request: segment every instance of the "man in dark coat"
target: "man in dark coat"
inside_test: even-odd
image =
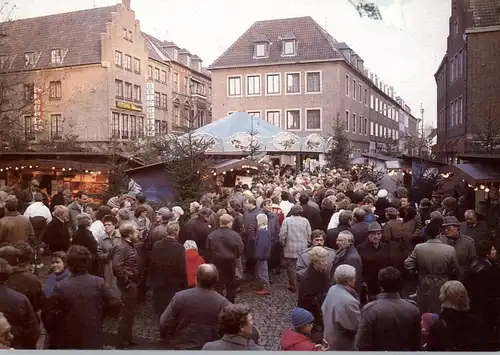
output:
[[[0,244],[6,242],[13,244],[19,241],[32,241],[34,238],[34,230],[28,217],[22,215],[18,212],[19,200],[13,195],[7,197],[4,204],[5,212],[4,216],[0,220]]]
[[[209,226],[208,221],[213,213],[214,212],[207,208],[203,208],[199,213],[197,218],[192,219],[185,225],[184,234],[183,238],[181,238],[181,242],[185,242],[187,240],[191,240],[195,241],[199,249],[200,255],[205,258],[205,251],[207,238],[212,230],[211,226]]]
[[[356,348],[360,351],[419,351],[421,346],[421,316],[417,305],[412,302],[401,298],[399,294],[402,288],[401,274],[395,267],[388,267],[383,269],[378,273],[378,277],[382,293],[378,295],[377,300],[370,302],[363,307],[359,326],[356,338]]]
[[[92,257],[88,249],[80,245],[74,245],[68,251],[67,262],[71,275],[55,285],[52,296],[47,300],[47,306],[42,313],[42,319],[49,336],[49,349],[100,350],[104,344],[103,329],[103,319],[106,314],[118,316],[122,306],[120,299],[114,294],[102,278],[89,274],[89,270],[92,265]]]
[[[337,227],[328,230],[326,236],[325,242],[325,246],[333,249],[337,249],[337,236],[343,231],[350,230],[353,217],[352,212],[347,210],[345,210],[339,213],[339,223]]]
[[[244,232],[242,236],[243,241],[245,246],[245,255],[246,259],[245,270],[249,275],[255,275],[255,261],[254,257],[255,253],[255,243],[257,236],[257,232],[258,228],[256,219],[257,215],[264,212],[260,208],[256,207],[256,202],[254,196],[249,196],[245,198],[244,209]]]
[[[472,238],[476,242],[489,232],[487,224],[485,221],[479,221],[477,214],[474,210],[467,210],[465,213],[465,221],[460,223],[460,231],[462,234]]]
[[[354,236],[354,245],[357,246],[366,240],[368,233],[368,224],[365,220],[366,214],[365,210],[362,208],[356,208],[353,212],[353,224],[349,230]]]
[[[68,222],[69,214],[67,207],[63,206],[56,206],[54,213],[54,217],[47,227],[43,235],[44,242],[49,246],[51,252],[62,251],[67,251],[69,247],[70,243],[71,235],[70,235]]]
[[[11,267],[6,260],[0,258],[0,310],[5,316],[12,327],[11,331],[14,338],[12,342],[12,347],[16,349],[36,349],[36,344],[40,334],[40,325],[37,316],[32,307],[30,302],[26,296],[18,292],[13,290],[6,284],[9,276],[12,271]]]
[[[177,241],[180,228],[178,222],[171,222],[166,227],[166,234],[164,238],[153,245],[150,258],[151,284],[153,291],[153,304],[154,310],[159,319],[176,293],[185,289],[188,287],[187,280],[185,248]]]
[[[218,278],[217,269],[213,264],[203,264],[198,267],[196,274],[197,287],[181,291],[176,294],[165,311],[160,318],[160,334],[168,343],[168,349],[183,350],[201,350],[205,343],[214,341],[219,339],[218,332],[218,322],[220,313],[230,302],[213,289]]]
[[[349,265],[355,268],[356,272],[356,281],[355,290],[359,296],[361,288],[362,272],[363,267],[361,258],[357,250],[354,245],[354,237],[352,233],[347,230],[343,230],[345,231],[340,232],[337,239],[337,247],[335,259],[332,268],[331,272],[330,279],[332,279],[336,269],[339,265]]]
[[[244,245],[241,236],[232,230],[233,217],[228,214],[225,214],[220,217],[220,228],[210,233],[207,239],[207,258],[216,266],[219,273],[219,277],[217,282],[215,288],[221,295],[226,288],[226,297],[230,302],[234,302],[236,295],[237,284],[236,283],[236,260],[244,253]]]
[[[323,228],[323,224],[319,209],[315,208],[309,204],[310,197],[304,193],[299,195],[299,202],[303,209],[302,213],[302,217],[306,218],[310,223],[312,230],[321,229]],[[291,215],[289,213],[287,217]]]
[[[55,206],[61,205],[64,206],[66,205],[66,200],[64,194],[63,195],[64,190],[64,186],[61,185],[57,187],[57,193],[52,197],[50,205],[50,210],[53,212],[55,208]]]
[[[113,271],[117,281],[117,285],[120,291],[124,308],[118,329],[117,344],[117,348],[125,348],[134,344],[132,330],[138,298],[138,287],[141,280],[140,269],[140,259],[134,244],[139,241],[139,232],[135,224],[131,222],[124,222],[120,227],[119,231],[121,238],[118,239],[112,251],[112,259]]]
[[[35,312],[39,311],[43,306],[45,298],[42,285],[38,277],[33,274],[30,262],[34,253],[33,250],[27,242],[17,242],[15,247],[7,246],[0,248],[0,257],[6,260],[12,268],[12,272],[9,276],[7,284],[10,288],[23,294],[28,298]]]
[[[380,293],[380,289],[378,279],[378,272],[382,269],[390,265],[390,259],[389,248],[387,244],[381,242],[382,236],[382,228],[378,222],[373,222],[369,224],[368,231],[368,236],[366,240],[358,246],[358,251],[361,257],[363,266],[363,280],[367,287],[366,294],[370,300]]]

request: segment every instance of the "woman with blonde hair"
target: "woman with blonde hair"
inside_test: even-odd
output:
[[[266,214],[261,213],[256,216],[257,224],[257,229],[255,245],[256,274],[261,284],[261,289],[256,293],[260,295],[268,295],[269,293],[270,284],[269,279],[268,262],[271,253],[272,237],[268,227],[268,218]]]
[[[439,299],[441,303],[441,311],[439,315],[439,319],[431,326],[426,350],[431,351],[478,351],[485,345],[482,340],[480,332],[477,331],[479,323],[473,318],[469,312],[469,299],[467,291],[464,285],[460,281],[452,280],[443,284],[440,290]]]

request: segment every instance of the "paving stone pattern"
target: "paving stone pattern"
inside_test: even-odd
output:
[[[272,294],[265,296],[256,295],[257,287],[256,282],[246,281],[241,285],[241,292],[237,295],[236,303],[246,303],[252,308],[255,325],[259,329],[260,335],[259,344],[267,350],[278,350],[282,332],[290,325],[289,314],[292,308],[296,305],[297,295],[287,290],[288,285],[285,272],[278,275],[271,275],[272,284],[270,290]],[[152,295],[149,291],[146,301],[142,304],[138,306],[133,330],[137,344],[133,349],[162,349],[162,343],[158,329],[158,321],[152,309]],[[118,326],[118,319],[108,318],[104,320],[105,344],[105,348],[110,349],[114,349],[116,331]],[[44,268],[40,274],[43,283],[46,277],[46,269]],[[43,348],[43,335],[39,342],[39,348]]]

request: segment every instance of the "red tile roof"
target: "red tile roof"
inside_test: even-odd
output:
[[[473,23],[474,27],[483,27],[496,26],[500,25],[500,0],[470,0],[470,7],[472,11],[473,17]]]
[[[51,67],[59,67],[101,63],[101,33],[106,33],[106,24],[111,21],[111,13],[117,10],[117,6],[103,7],[26,19],[5,22],[0,24],[2,35],[0,35],[0,56],[5,55],[9,56],[13,59],[11,70],[40,69]],[[51,65],[51,53],[52,49],[68,49],[62,64]],[[25,52],[34,52],[40,56],[34,67],[25,68]]]
[[[330,35],[314,20],[310,16],[304,17],[260,21],[256,22],[213,63],[209,67],[210,70],[235,67],[255,66],[277,64],[281,64],[316,61],[327,61],[342,57],[340,53],[334,47],[337,41]],[[282,41],[283,37],[291,37],[293,34],[297,39],[297,54],[294,56],[282,56]],[[254,58],[254,45],[263,38],[265,38],[270,42],[269,49],[269,55],[264,58]]]

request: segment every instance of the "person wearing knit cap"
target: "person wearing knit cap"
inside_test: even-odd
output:
[[[199,255],[198,247],[195,241],[191,240],[186,240],[184,244],[186,260],[186,266],[188,285],[189,288],[192,288],[196,286],[196,271],[199,266],[205,263],[205,261],[203,257]]]
[[[421,312],[439,313],[441,309],[441,303],[439,298],[441,286],[447,281],[460,276],[460,267],[459,267],[456,253],[453,247],[442,242],[439,238],[441,230],[442,220],[438,219],[434,219],[429,222],[425,229],[425,234],[428,239],[426,242],[417,244],[409,257],[405,260],[404,265],[405,269],[411,273],[418,273],[417,303]]]
[[[302,308],[296,307],[291,311],[290,315],[292,326],[286,330],[282,335],[280,343],[281,347],[281,350],[288,351],[315,351],[321,349],[321,345],[315,345],[311,339],[311,332],[313,327],[314,317],[310,312]]]
[[[162,219],[163,215],[170,212],[170,210],[166,207],[160,207],[156,212],[156,223],[160,223]]]

